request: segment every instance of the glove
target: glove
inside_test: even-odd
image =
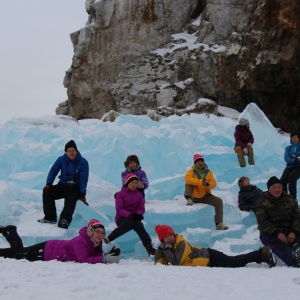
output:
[[[207,187],[210,186],[210,183],[208,182],[204,179],[203,180],[203,184],[202,182],[203,186]]]
[[[80,194],[79,199],[81,201],[86,205],[89,206],[89,204],[87,202],[84,194]]]
[[[296,165],[300,164],[300,158],[296,158],[294,161],[295,166]]]
[[[161,243],[161,245],[160,246],[163,251],[172,250],[173,246],[173,244],[169,243]]]
[[[143,215],[135,213],[134,214],[134,219],[137,220],[143,220],[144,219]]]
[[[119,263],[120,259],[119,255],[115,255],[114,253],[113,253],[108,252],[104,253],[102,257],[103,259],[103,263],[109,264],[112,263]],[[115,249],[115,250],[119,249],[120,250],[119,248]],[[115,248],[113,246],[113,249],[111,251]]]
[[[120,248],[116,248],[114,245],[108,253],[109,254],[113,256],[119,256],[121,252]]]
[[[244,148],[243,151],[245,155],[248,155],[248,149],[246,148]]]
[[[45,194],[49,193],[52,186],[52,184],[46,184],[44,188],[43,189],[43,193]]]
[[[247,146],[252,146],[252,144],[251,143],[247,143]]]

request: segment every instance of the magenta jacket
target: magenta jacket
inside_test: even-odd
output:
[[[63,262],[72,261],[82,263],[91,263],[89,264],[103,263],[102,256],[102,241],[99,246],[95,247],[93,242],[90,237],[86,233],[87,227],[82,227],[79,232],[79,236],[76,237],[69,240],[50,240],[46,243],[44,251],[44,261],[57,260]]]
[[[118,192],[116,196],[115,206],[116,208],[116,212],[115,223],[121,217],[123,217],[128,218],[130,214],[135,213],[142,215],[145,213],[145,208],[144,199],[141,193],[136,190],[134,191],[129,190],[126,186],[123,185],[121,191]]]
[[[240,146],[242,149],[246,147],[248,143],[254,144],[254,138],[250,129],[246,128],[245,126],[237,125],[235,128],[235,134],[234,132],[235,142],[235,147]]]

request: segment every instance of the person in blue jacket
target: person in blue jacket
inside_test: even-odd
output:
[[[295,199],[297,199],[297,181],[300,177],[300,137],[299,133],[295,132],[290,134],[290,145],[286,147],[284,155],[284,158],[287,164],[281,176],[280,180],[282,184],[283,188],[283,189],[287,194],[287,188],[288,186],[290,196],[291,196]]]
[[[56,200],[64,198],[64,206],[59,218],[58,227],[66,229],[68,228],[72,220],[72,216],[75,209],[77,200],[80,200],[87,205],[86,196],[86,191],[89,174],[89,168],[88,161],[81,156],[74,141],[70,140],[65,146],[65,154],[59,157],[55,162],[49,171],[45,186],[43,189],[43,202],[44,218],[37,220],[40,222],[54,224],[57,222],[57,215],[55,201]],[[55,185],[53,185],[54,180],[60,171],[59,182]]]

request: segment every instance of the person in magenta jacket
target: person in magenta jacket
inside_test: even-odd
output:
[[[145,206],[144,199],[141,193],[137,191],[138,181],[138,177],[134,174],[128,174],[125,179],[124,184],[121,189],[116,195],[116,199],[115,204],[116,212],[115,221],[118,227],[111,232],[107,237],[102,240],[106,243],[109,243],[114,240],[128,232],[134,230],[138,235],[147,251],[149,255],[154,255],[156,251],[152,246],[152,241],[149,235],[146,231],[142,222],[143,218],[144,220]]]
[[[30,261],[35,261],[39,260],[46,261],[55,260],[63,262],[72,261],[80,263],[88,263],[92,264],[101,263],[119,263],[120,249],[113,247],[109,252],[103,253],[102,244],[102,240],[105,236],[105,229],[102,223],[94,219],[89,221],[88,226],[84,227],[79,230],[79,235],[69,240],[51,240],[27,247],[24,247],[22,241],[17,232],[16,226],[10,225],[4,227],[0,226],[0,231],[7,240],[11,247],[10,248],[0,249],[0,256],[5,258],[26,259]]]

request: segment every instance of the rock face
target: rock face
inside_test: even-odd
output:
[[[86,10],[89,16],[86,27],[70,35],[75,50],[72,65],[66,73],[64,84],[67,89],[68,99],[57,108],[57,114],[67,114],[77,119],[92,118],[101,118],[111,110],[123,114],[147,114],[156,119],[161,115],[178,114],[188,112],[216,112],[215,105],[210,106],[210,101],[205,105],[197,99],[209,98],[219,104],[234,108],[242,111],[248,103],[254,102],[265,112],[275,126],[287,131],[292,131],[300,128],[299,113],[299,80],[298,71],[300,59],[299,43],[300,23],[300,2],[284,0],[144,0],[104,0],[100,1],[86,0]]]

